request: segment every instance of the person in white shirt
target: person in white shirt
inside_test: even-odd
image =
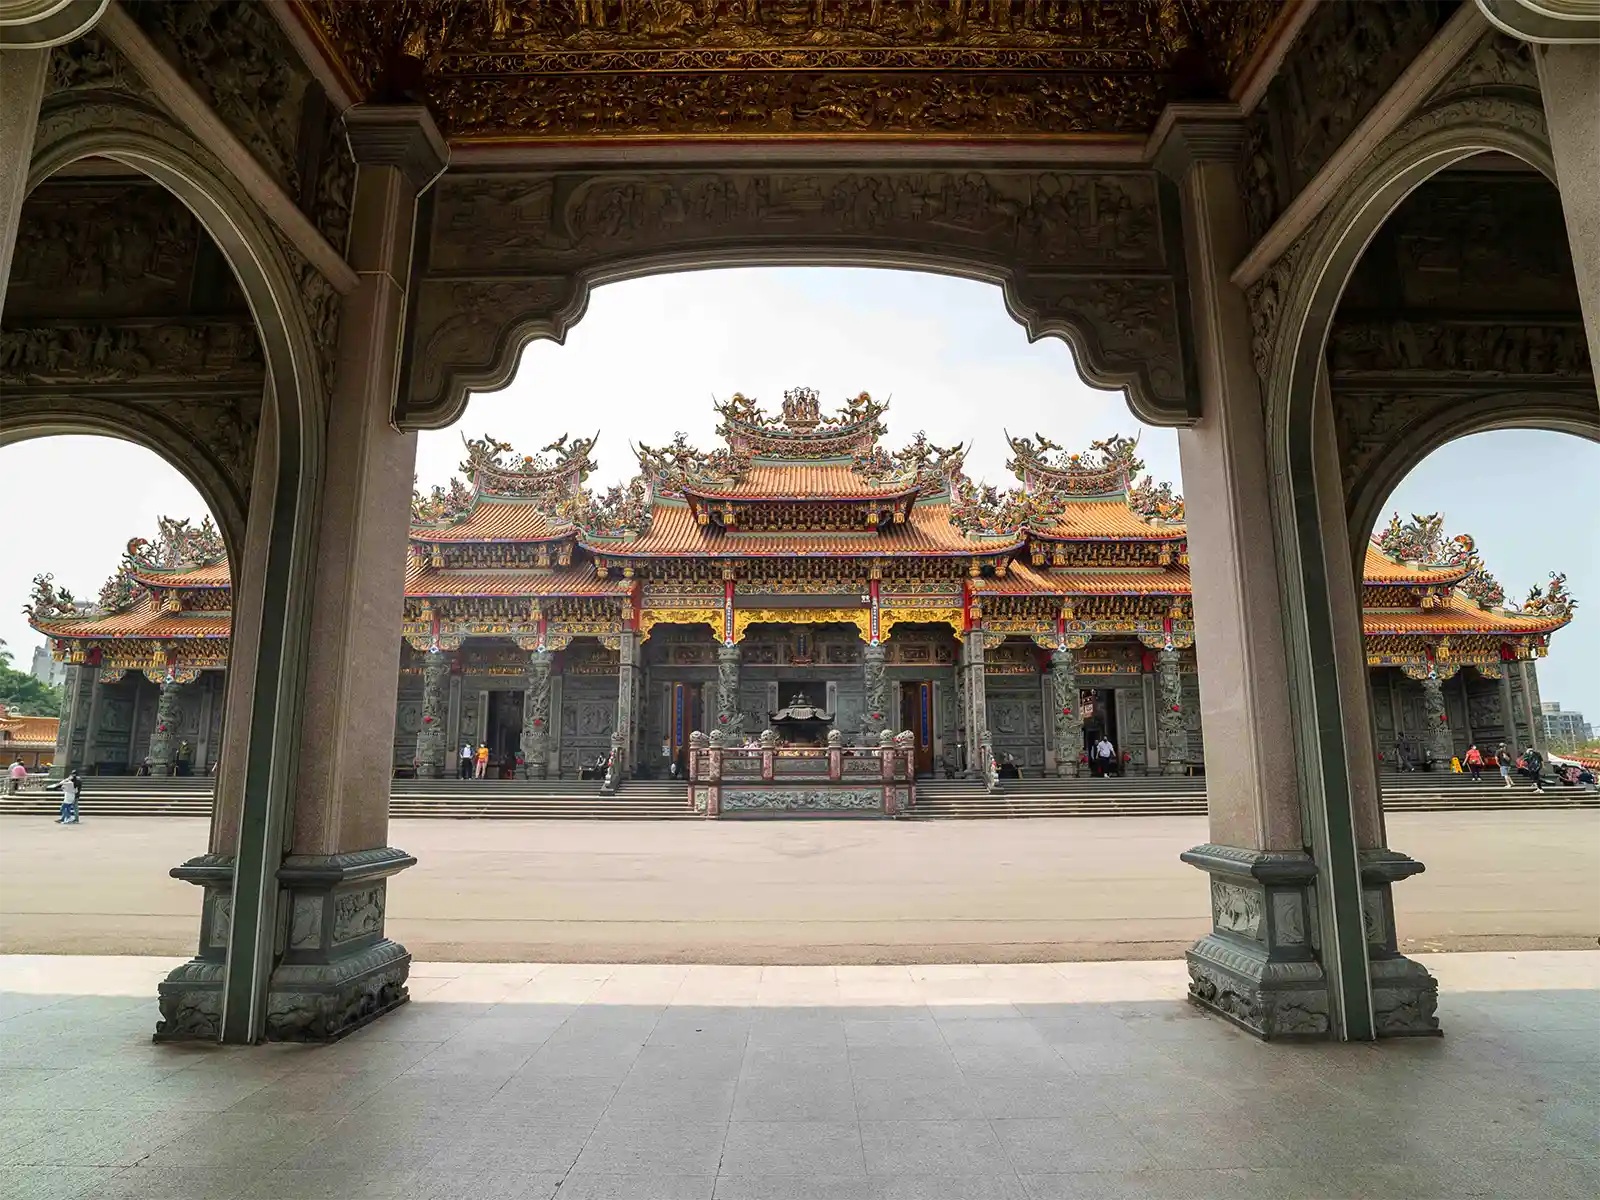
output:
[[[459,777],[463,779],[471,778],[473,773],[474,752],[470,744],[462,744],[459,755]]]
[[[1103,776],[1112,773],[1115,763],[1115,748],[1107,737],[1103,735],[1096,744],[1094,754],[1099,766],[1099,774]]]

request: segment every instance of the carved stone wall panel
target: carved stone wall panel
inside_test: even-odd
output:
[[[680,267],[795,261],[922,268],[972,275],[1005,284],[1007,305],[1034,337],[1052,333],[1072,340],[1083,375],[1101,386],[1128,386],[1132,408],[1147,420],[1179,425],[1190,420],[1186,332],[1177,315],[1183,255],[1169,236],[1169,198],[1153,172],[1137,170],[1053,171],[926,169],[867,171],[840,168],[806,170],[535,172],[451,175],[426,197],[408,333],[411,364],[400,391],[398,420],[406,427],[438,427],[456,419],[469,388],[496,387],[509,377],[522,342],[535,335],[560,339],[582,313],[589,288],[599,282]]]
[[[184,314],[189,310],[201,232],[197,219],[174,195],[153,182],[103,181],[47,182],[30,194],[22,209],[6,304],[7,323],[36,318],[95,318],[119,314],[143,317]]]
[[[113,44],[99,33],[91,31],[73,41],[54,47],[51,51],[45,90],[47,100],[67,92],[115,91],[150,97],[149,88]]]

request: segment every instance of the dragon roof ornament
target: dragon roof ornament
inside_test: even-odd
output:
[[[688,443],[686,432],[677,431],[672,442],[659,447],[641,443],[634,447],[643,474],[655,495],[681,498],[687,486],[728,486],[744,478],[749,470],[751,456],[724,449],[706,452]]]
[[[138,537],[129,540],[116,571],[102,584],[95,602],[78,601],[67,588],[55,588],[52,575],[35,576],[29,605],[24,608],[32,620],[39,620],[103,616],[127,611],[150,596],[151,585],[162,576],[174,575],[226,562],[226,547],[218,530],[208,514],[197,525],[187,518],[157,517],[158,533],[154,540]]]
[[[486,435],[479,439],[462,438],[468,454],[458,469],[470,478],[476,491],[506,496],[534,496],[573,492],[584,483],[597,467],[589,455],[598,440],[598,434],[588,438],[573,438],[565,433],[532,455],[516,456],[510,445]]]
[[[1542,587],[1536,585],[1531,590],[1519,609],[1523,614],[1570,620],[1579,603],[1566,589],[1567,576],[1563,573],[1551,573],[1547,584]]]
[[[78,601],[69,589],[55,586],[53,574],[45,573],[34,576],[31,586],[29,600],[22,609],[33,624],[37,622],[98,615],[98,608],[94,605]]]
[[[1115,435],[1092,443],[1087,453],[1073,453],[1038,432],[1032,438],[1014,437],[1006,433],[1014,455],[1005,464],[1027,487],[1046,487],[1071,496],[1105,496],[1129,490],[1131,480],[1146,466],[1137,453],[1138,438]]]
[[[1004,489],[973,480],[957,470],[951,476],[951,522],[964,533],[976,537],[996,537],[1015,536],[1028,529],[1049,524],[1061,516],[1064,502],[1060,494],[1050,489],[1024,487]]]
[[[143,538],[132,538],[126,546],[126,561],[136,569],[148,572],[179,572],[216,564],[226,560],[226,547],[219,532],[208,514],[195,526],[186,518],[158,517],[158,534],[153,542]]]
[[[1372,542],[1382,552],[1396,562],[1415,562],[1427,567],[1438,569],[1460,568],[1465,574],[1478,565],[1474,540],[1470,535],[1462,534],[1447,538],[1444,532],[1443,513],[1413,514],[1409,522],[1402,522],[1397,511],[1383,531],[1373,536]]]
[[[940,446],[931,442],[923,431],[919,431],[910,443],[898,450],[890,452],[874,445],[870,450],[856,453],[852,458],[852,469],[870,483],[877,484],[903,483],[909,488],[914,486],[921,495],[939,494],[950,488],[953,477],[961,471],[967,450],[967,445]]]

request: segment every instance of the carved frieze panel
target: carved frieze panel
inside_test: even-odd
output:
[[[1006,285],[1008,307],[1035,337],[1051,333],[1071,339],[1084,377],[1104,386],[1127,386],[1133,409],[1148,420],[1170,424],[1190,421],[1187,352],[1176,299],[1183,294],[1182,251],[1167,238],[1169,195],[1150,171],[840,170],[525,172],[446,176],[429,194],[421,233],[407,374],[398,399],[400,423],[408,427],[437,427],[456,418],[469,387],[495,387],[509,375],[522,341],[535,336],[560,338],[583,311],[588,288],[595,282],[679,266],[785,260],[918,266],[985,276]]]
[[[10,388],[37,385],[167,384],[172,383],[248,383],[264,381],[265,369],[254,327],[248,320],[185,318],[108,321],[51,320],[13,321],[0,333],[0,380]]]
[[[23,207],[6,301],[8,321],[13,324],[20,318],[181,315],[189,309],[200,237],[198,221],[174,195],[154,183],[117,180],[86,182],[47,182],[31,193]]]
[[[1282,6],[1272,0],[1136,0],[1130,3],[824,3],[819,0],[709,0],[645,4],[627,0],[566,0],[536,5],[448,0],[356,4],[343,0],[316,0],[300,10],[360,93],[392,88],[395,64],[410,65],[405,84],[425,96],[452,140],[532,141],[561,138],[763,136],[849,137],[917,134],[988,138],[1088,132],[1143,133],[1174,90],[1175,56],[1203,48],[1205,72],[1223,91],[1268,31]]]

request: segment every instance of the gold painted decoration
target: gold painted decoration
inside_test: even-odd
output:
[[[1174,94],[1175,69],[1193,76],[1195,52],[1213,90],[1223,95],[1283,10],[1280,0],[1127,0],[1121,3],[834,3],[817,0],[558,0],[535,4],[496,0],[304,0],[294,9],[356,93],[368,99],[402,88],[425,99],[452,140],[534,141],[568,138],[840,137],[934,135],[946,138],[1018,138],[1087,133],[1143,134]]]
[[[870,641],[870,610],[863,606],[858,608],[760,608],[736,609],[734,615],[734,642],[742,642],[750,625],[766,623],[787,624],[814,624],[841,623],[855,626],[863,641]]]
[[[963,637],[962,611],[959,604],[923,607],[911,607],[900,604],[881,607],[879,619],[880,641],[888,641],[895,625],[905,623],[945,624],[949,626],[956,640],[961,641]]]
[[[720,640],[723,623],[722,609],[707,606],[687,608],[646,608],[640,613],[639,626],[642,641],[648,639],[657,624],[705,624],[710,628],[713,636]]]

